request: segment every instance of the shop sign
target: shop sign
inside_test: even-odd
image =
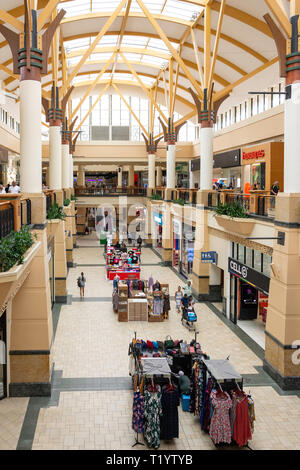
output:
[[[241,153],[241,149],[235,149],[235,150],[224,152],[223,153],[214,155],[213,160],[213,167],[216,168],[229,168],[236,167],[240,166]]]
[[[244,152],[243,153],[243,160],[253,160],[263,158],[265,157],[265,151],[263,150],[258,150],[260,151]]]
[[[153,212],[153,219],[157,224],[162,225],[163,223],[162,219],[162,215],[158,213]]]
[[[269,288],[270,278],[256,270],[247,266],[232,258],[228,258],[228,271],[232,274],[238,277],[261,290],[266,293],[269,293]]]
[[[201,252],[201,263],[209,263],[216,264],[217,262],[217,252],[213,251],[209,251],[211,252]]]

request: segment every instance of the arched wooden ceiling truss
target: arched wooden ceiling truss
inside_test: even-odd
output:
[[[109,89],[120,95],[121,99],[127,104],[120,87],[140,87],[151,102],[150,133],[156,112],[165,122],[181,104],[187,110],[185,118],[196,116],[196,108],[187,88],[191,87],[201,98],[206,88],[208,93],[213,89],[213,102],[224,97],[242,83],[273,65],[278,59],[271,32],[262,15],[269,12],[288,36],[290,24],[288,18],[289,0],[190,0],[113,0],[104,3],[109,10],[104,11],[95,0],[25,0],[31,7],[38,9],[38,25],[43,29],[62,7],[68,12],[53,40],[49,62],[49,74],[42,79],[43,96],[49,98],[53,80],[63,95],[72,84],[80,93],[82,104],[88,95],[98,93],[98,100]],[[0,34],[0,76],[5,90],[18,96],[18,76],[13,74],[9,47]],[[19,31],[23,30],[24,1],[1,0],[0,16],[3,23]],[[80,106],[72,110],[69,105],[69,117],[74,118]],[[158,104],[161,100],[169,112],[165,115]]]

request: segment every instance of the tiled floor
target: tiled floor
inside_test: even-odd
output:
[[[105,266],[98,266],[103,261],[103,249],[96,246],[74,249],[74,258],[78,264],[95,264],[95,266],[78,266],[70,269],[68,279],[68,290],[73,299],[71,305],[62,305],[53,350],[56,374],[61,374],[61,383],[67,383],[68,387],[54,388],[54,396],[47,407],[41,407],[32,441],[32,449],[131,449],[135,437],[131,427],[132,392],[125,387],[121,390],[115,390],[113,384],[110,390],[95,385],[99,380],[106,384],[118,380],[128,383],[128,344],[136,330],[138,338],[164,340],[169,333],[173,338],[191,340],[194,335],[182,326],[172,300],[169,320],[159,323],[134,322],[119,323],[110,302],[112,283],[105,280]],[[256,384],[250,389],[255,402],[256,415],[255,432],[249,447],[255,449],[300,449],[300,400],[297,395],[282,396],[271,386],[259,386],[259,379]],[[258,372],[263,363],[210,309],[207,304],[196,304],[198,319],[199,340],[203,349],[213,358],[225,358],[230,354],[230,361],[240,373],[260,377]],[[6,399],[0,403],[0,448],[16,448],[21,425],[29,399]],[[161,449],[175,450],[196,449],[215,449],[209,437],[201,431],[198,418],[179,409],[180,430],[179,439],[161,443]],[[182,282],[172,270],[158,264],[161,260],[149,249],[143,248],[142,263],[155,265],[142,267],[142,277],[146,278],[152,273],[155,278],[170,284],[171,295]],[[75,278],[82,269],[86,273],[87,282],[84,300],[80,300]],[[141,450],[138,445],[134,450]]]
[[[256,320],[242,320],[237,322],[238,326],[253,339],[264,349],[265,349],[265,325],[260,318]]]

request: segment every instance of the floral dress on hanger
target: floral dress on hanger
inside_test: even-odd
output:
[[[144,422],[143,418],[144,412],[144,396],[139,392],[134,392],[133,397],[133,407],[132,424],[132,428],[135,432],[139,433],[143,433],[144,431]]]
[[[162,414],[161,396],[161,392],[150,392],[146,389],[145,394],[144,419],[144,427],[145,425],[144,437],[148,447],[153,447],[156,449],[160,446],[160,417]]]
[[[230,396],[227,392],[222,393],[222,395],[218,395],[216,391],[212,391],[211,396],[212,403],[214,410],[210,425],[209,432],[211,438],[215,444],[224,443],[230,444],[232,440],[230,420],[229,413],[232,403]]]

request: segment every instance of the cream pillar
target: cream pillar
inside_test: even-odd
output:
[[[156,183],[157,187],[161,187],[162,185],[162,168],[163,167],[159,166],[157,168],[157,176]]]
[[[153,189],[155,188],[155,154],[148,154],[148,188]]]
[[[51,190],[62,190],[62,157],[61,134],[61,125],[54,125],[52,126],[50,121],[49,136],[49,186]]]
[[[80,187],[84,187],[85,185],[85,170],[83,166],[81,165],[78,166],[77,177],[77,186]]]
[[[118,179],[118,183],[117,184],[118,188],[122,188],[122,175],[123,175],[122,171],[122,167],[118,167],[118,168],[117,172],[118,171],[117,175]]]
[[[21,191],[25,193],[41,193],[42,189],[42,158],[41,135],[41,82],[37,80],[27,79],[20,80],[20,153],[21,157],[20,176],[20,183]]]
[[[291,86],[292,98],[285,101],[284,125],[285,127],[284,154],[284,193],[300,193],[300,161],[299,157],[300,153],[300,141],[299,137],[300,121],[300,82],[290,84]]]
[[[72,188],[73,188],[74,184],[73,179],[73,156],[70,152],[69,157],[69,187]]]
[[[210,127],[209,123],[204,122],[202,125],[200,132],[200,155],[201,163],[200,186],[201,190],[212,190],[213,170],[213,127]],[[203,124],[209,126],[204,128]]]
[[[133,165],[129,165],[128,181],[128,185],[129,187],[133,187],[134,185],[134,167]]]
[[[62,185],[63,189],[65,189],[69,188],[69,174],[70,176],[69,169],[69,143],[63,143],[62,146]]]
[[[191,171],[191,160],[189,163],[189,187],[190,189],[194,189],[195,180],[194,177],[194,172]]]
[[[174,144],[169,144],[168,142],[167,149],[167,176],[166,189],[171,189],[175,188],[176,184],[176,166],[175,168],[176,162],[176,145]]]

